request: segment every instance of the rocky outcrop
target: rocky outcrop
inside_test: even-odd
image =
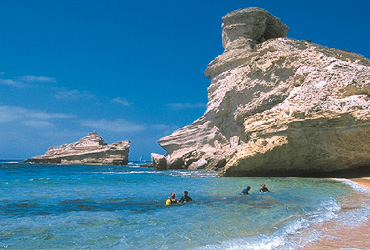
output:
[[[50,148],[44,155],[27,159],[25,162],[43,163],[72,164],[83,164],[106,165],[124,165],[128,164],[128,158],[130,143],[130,141],[122,141],[114,143],[108,145],[97,133],[94,132],[89,134],[77,142],[72,143]]]
[[[151,155],[152,163],[154,170],[166,170],[167,168],[167,158],[166,160],[165,156],[153,153]]]
[[[264,10],[256,8],[249,8],[233,12],[223,17],[223,40],[224,52],[208,65],[204,74],[212,80],[207,92],[209,100],[205,114],[193,123],[159,140],[159,144],[166,150],[166,168],[204,168],[218,170],[223,176],[270,176],[274,175],[291,176],[330,174],[340,171],[370,167],[370,61],[362,56],[346,51],[320,46],[307,41],[301,41],[285,38],[288,29],[281,21]]]

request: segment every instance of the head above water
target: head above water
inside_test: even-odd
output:
[[[184,195],[188,195],[188,191],[184,191]]]

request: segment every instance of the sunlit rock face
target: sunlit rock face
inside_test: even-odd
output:
[[[167,151],[165,158],[167,168],[204,168],[218,170],[223,176],[307,176],[324,174],[328,175],[347,170],[370,167],[370,61],[362,56],[346,51],[320,46],[307,41],[301,41],[285,38],[288,28],[281,21],[264,10],[256,8],[249,8],[233,12],[223,17],[223,54],[215,58],[207,67],[205,75],[212,80],[208,90],[208,100],[207,109],[203,116],[191,124],[159,140],[159,144]]]
[[[108,145],[97,133],[94,132],[76,142],[72,143],[50,148],[44,155],[31,158],[24,162],[44,163],[71,164],[85,164],[108,165],[124,165],[128,164],[128,160],[130,144],[130,141],[122,141],[114,143]]]
[[[222,18],[223,22],[222,27],[222,40],[224,49],[235,47],[236,44],[240,44],[244,47],[246,41],[251,40],[248,42],[256,43],[260,43],[273,38],[286,37],[289,29],[286,25],[281,22],[281,20],[273,16],[265,10],[257,8],[248,8],[232,12],[228,14]]]

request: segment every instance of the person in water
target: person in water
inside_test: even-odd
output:
[[[249,186],[246,187],[246,188],[242,190],[242,194],[247,195],[249,194],[249,190],[252,188]]]
[[[179,203],[178,202],[176,199],[176,195],[175,194],[171,192],[171,197],[168,197],[167,201],[166,199],[166,205],[175,204]]]
[[[180,198],[179,202],[183,203],[184,202],[188,202],[192,201],[192,199],[189,195],[188,197],[188,191],[184,191],[184,195]]]
[[[264,182],[260,188],[260,192],[270,192],[266,186],[266,185]]]
[[[169,196],[166,201],[166,206],[170,205],[171,203],[171,198]]]

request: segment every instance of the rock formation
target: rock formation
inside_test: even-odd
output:
[[[167,151],[166,156],[153,156],[153,166],[158,169],[203,168],[218,170],[223,176],[270,176],[274,175],[289,176],[332,174],[339,171],[370,167],[370,61],[362,56],[348,51],[329,48],[314,44],[309,41],[300,41],[286,38],[288,28],[281,21],[264,10],[256,8],[249,8],[233,12],[223,17],[222,32],[224,52],[208,65],[204,74],[212,80],[208,90],[208,101],[207,109],[203,116],[191,124],[176,131],[172,134],[159,140],[159,144]]]
[[[50,148],[44,155],[27,159],[25,162],[44,163],[73,164],[83,164],[106,165],[128,165],[128,158],[130,143],[130,141],[122,141],[114,143],[108,145],[97,133],[94,132],[89,134],[77,142],[72,143]]]

